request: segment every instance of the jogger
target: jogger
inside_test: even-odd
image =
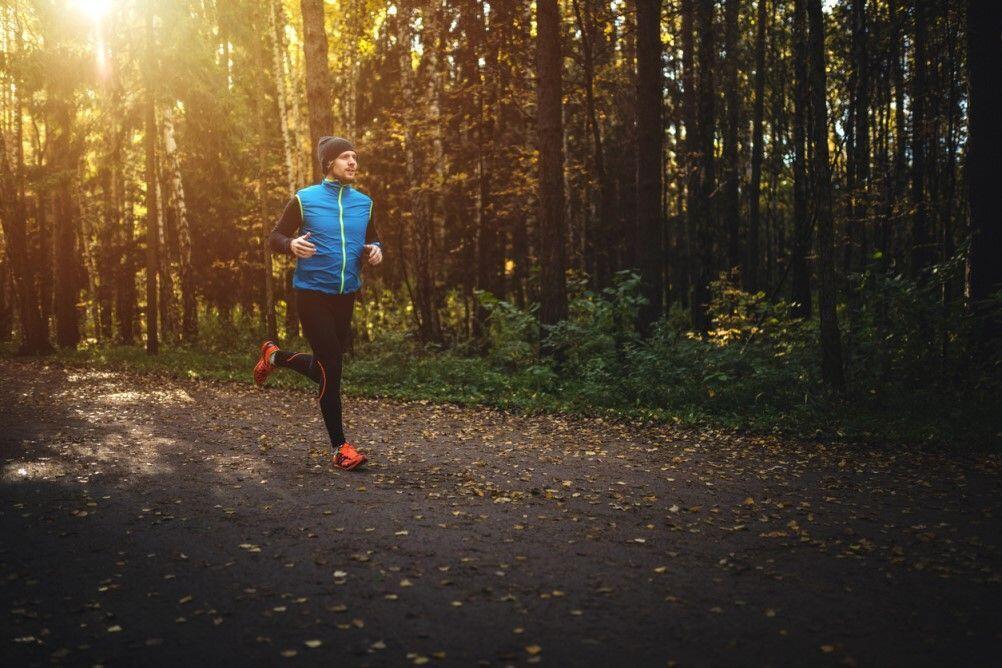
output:
[[[290,200],[270,236],[269,243],[275,253],[290,253],[298,259],[293,279],[300,321],[313,353],[282,351],[274,341],[264,341],[254,373],[255,382],[261,385],[276,366],[291,368],[318,383],[318,400],[334,452],[334,464],[345,469],[353,469],[368,460],[346,440],[342,416],[341,381],[344,353],[349,339],[354,301],[361,284],[361,262],[364,257],[372,266],[382,262],[382,249],[373,220],[373,203],[371,198],[350,186],[357,168],[355,148],[346,139],[325,136],[318,144],[318,158],[327,176],[322,183],[302,189]],[[301,236],[293,237],[298,229]]]

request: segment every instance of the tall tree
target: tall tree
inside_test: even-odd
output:
[[[611,260],[610,256],[611,224],[614,219],[614,194],[613,183],[607,170],[602,128],[598,116],[595,91],[595,45],[596,35],[594,11],[594,0],[572,0],[575,17],[582,44],[582,61],[585,89],[585,104],[592,145],[592,159],[590,163],[594,180],[597,184],[599,196],[597,214],[589,227],[589,248],[593,258],[591,265],[593,287],[603,287],[609,284]]]
[[[181,331],[185,342],[195,341],[198,332],[195,284],[191,260],[191,239],[187,208],[174,129],[172,104],[165,108],[162,118],[165,172],[167,188],[167,194],[164,205],[172,211],[177,241],[177,253],[182,303],[182,324]]]
[[[928,3],[919,1],[914,5],[914,46],[912,88],[911,92],[912,124],[912,156],[911,193],[913,209],[911,259],[913,273],[917,275],[929,267],[934,258],[928,219],[926,186],[927,172],[927,146],[929,131],[926,109],[928,90],[927,82],[929,69],[927,55],[928,27]]]
[[[0,197],[0,219],[5,237],[6,253],[11,269],[17,302],[18,314],[22,332],[22,341],[18,351],[24,354],[44,354],[52,351],[45,325],[40,313],[34,279],[30,270],[26,229],[26,218],[23,199],[18,196],[14,175],[8,159],[7,137],[0,127]]]
[[[77,176],[72,135],[74,112],[72,99],[65,99],[65,90],[54,94],[52,124],[56,134],[50,145],[53,149],[51,163],[56,170],[54,251],[55,255],[55,292],[56,342],[61,347],[74,349],[80,340],[77,306],[79,291],[79,249],[77,243],[77,228],[78,218],[74,198],[74,186]]]
[[[286,17],[282,0],[271,0],[269,13],[271,34],[273,79],[275,83],[283,150],[285,183],[288,196],[293,197],[301,183],[300,157],[296,152],[298,134],[289,119],[299,119],[299,109],[296,96],[289,89],[288,74],[288,52],[285,35]],[[289,337],[298,335],[299,327],[293,288],[291,282],[290,260],[284,259],[279,261],[280,273],[283,278],[284,298],[286,306],[285,321],[286,332]],[[274,259],[270,250],[267,246],[267,233],[270,229],[264,229],[264,265],[266,273],[272,271]],[[269,222],[263,221],[264,227],[270,227]]]
[[[849,203],[848,210],[848,235],[844,265],[848,271],[861,262],[868,248],[865,222],[869,200],[870,158],[869,124],[870,112],[870,80],[869,43],[866,0],[851,0],[851,17],[852,21],[850,87],[851,94],[846,174]]]
[[[152,0],[147,0],[145,72],[144,127],[144,141],[146,174],[146,301],[145,318],[147,331],[146,346],[147,353],[153,355],[159,353],[158,307],[159,241],[159,214],[158,210],[156,149],[157,137],[154,83],[155,79],[154,64],[156,55],[154,36],[154,17]]]
[[[305,72],[311,146],[311,155],[320,140],[320,137],[333,133],[333,122],[331,106],[331,78],[328,63],[328,42],[325,27],[324,0],[300,0],[303,23],[303,45],[305,60]],[[313,167],[313,182],[318,182],[323,178],[322,168],[315,155],[311,160]]]
[[[814,214],[817,230],[817,252],[821,358],[822,373],[827,383],[837,392],[844,392],[845,386],[841,347],[841,339],[836,311],[832,187],[829,161],[824,16],[820,0],[807,0],[809,30],[808,51],[811,121],[810,127],[811,143],[811,170],[813,189]]]
[[[809,89],[807,69],[806,0],[794,0],[793,33],[794,87],[794,108],[792,130],[793,152],[793,239],[790,261],[792,296],[795,306],[792,313],[803,318],[810,317],[812,310],[811,278],[808,257],[810,251],[813,225],[807,210],[806,128],[808,123]]]
[[[716,112],[714,78],[716,41],[714,34],[714,0],[695,0],[696,54],[696,103],[697,107],[694,133],[696,193],[690,213],[694,222],[692,261],[694,269],[693,292],[690,306],[693,328],[705,335],[710,325],[707,310],[710,299],[709,285],[713,270],[714,206],[716,198],[716,177],[714,143],[716,123]]]
[[[663,161],[663,49],[661,37],[661,0],[636,0],[637,26],[637,65],[636,74],[637,106],[637,225],[639,237],[639,260],[643,294],[647,302],[640,310],[640,327],[643,332],[648,331],[652,323],[662,315],[663,275],[663,225],[661,208]]]
[[[697,312],[693,304],[696,293],[695,285],[699,278],[695,253],[698,249],[698,242],[696,233],[699,192],[698,144],[697,130],[698,116],[696,89],[694,30],[695,13],[694,0],[681,0],[680,8],[681,18],[682,72],[683,91],[682,96],[682,122],[685,132],[683,163],[685,175],[685,236],[683,240],[684,247],[681,256],[686,265],[689,291],[683,301],[690,306],[691,320],[694,325],[697,320]]]
[[[998,250],[1002,245],[1002,224],[999,219],[1002,208],[1002,190],[998,183],[998,162],[1002,152],[1002,129],[998,120],[1002,117],[1002,59],[999,47],[999,36],[1002,32],[1002,3],[967,0],[967,50],[969,118],[967,165],[968,202],[970,219],[971,245],[968,267],[968,291],[971,302],[979,309],[988,298],[1002,287],[1002,264],[999,260]],[[996,338],[1002,335],[1002,324],[997,317],[985,322],[982,334],[985,338]]]
[[[537,138],[539,153],[539,203],[538,216],[540,255],[540,298],[539,321],[545,325],[555,324],[567,316],[567,296],[565,271],[564,164],[562,112],[562,70],[560,13],[556,0],[537,0],[536,72],[537,76]]]
[[[739,49],[739,0],[724,0],[724,47],[725,53],[723,79],[726,116],[723,123],[722,190],[722,217],[727,236],[727,268],[735,268],[741,266],[740,245],[739,170],[738,132],[741,115],[741,94],[738,75],[738,64],[741,60]]]
[[[476,147],[477,185],[476,219],[477,223],[477,263],[476,286],[497,296],[503,292],[503,250],[498,223],[498,207],[492,198],[493,137],[496,130],[495,112],[498,102],[498,56],[500,48],[497,32],[492,25],[489,32],[485,14],[479,6],[472,14],[468,29],[480,48],[472,52],[476,56],[479,51],[477,67],[470,70],[477,74],[473,88],[476,98],[474,123]],[[487,314],[478,303],[473,328],[480,328]],[[484,63],[483,72],[479,66],[480,57]]]
[[[754,99],[753,109],[751,171],[749,186],[749,214],[746,261],[743,276],[745,289],[755,293],[759,288],[759,269],[760,251],[759,247],[761,182],[763,155],[763,133],[765,82],[766,29],[767,19],[767,0],[758,0],[756,19]]]

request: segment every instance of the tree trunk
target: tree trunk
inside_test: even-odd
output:
[[[151,4],[147,10],[147,20],[146,87],[144,104],[145,134],[144,140],[146,175],[146,303],[145,314],[147,334],[146,349],[148,354],[153,355],[158,353],[159,346],[158,323],[158,288],[157,279],[159,268],[159,219],[157,193],[156,142],[157,138],[154,85],[154,21]]]
[[[932,264],[934,257],[928,222],[927,199],[926,194],[927,162],[928,120],[926,116],[926,106],[928,67],[926,48],[928,35],[927,22],[927,7],[925,2],[917,2],[914,8],[915,15],[914,28],[914,56],[911,98],[912,120],[912,161],[911,188],[913,211],[911,260],[913,276],[923,274]]]
[[[682,110],[683,125],[685,130],[684,152],[685,188],[685,233],[683,255],[688,275],[687,282],[690,289],[684,301],[689,305],[693,329],[700,329],[704,319],[695,304],[697,293],[696,285],[700,282],[697,253],[699,248],[697,235],[700,188],[698,158],[698,116],[696,86],[696,58],[694,40],[694,0],[681,0],[682,79],[683,83]]]
[[[303,43],[305,62],[306,85],[311,143],[311,154],[315,153],[320,137],[333,133],[333,123],[331,105],[332,90],[328,60],[328,44],[324,16],[324,0],[300,0],[303,22]],[[313,182],[318,182],[323,178],[322,167],[315,156],[311,159]]]
[[[756,23],[755,58],[755,95],[753,111],[751,171],[749,187],[749,219],[746,264],[743,274],[745,290],[755,293],[759,288],[759,263],[760,256],[759,243],[761,184],[762,165],[764,153],[763,142],[764,101],[765,87],[766,22],[767,22],[766,0],[758,0]]]
[[[741,93],[738,77],[738,63],[740,59],[738,43],[739,0],[726,0],[724,10],[725,40],[724,83],[726,106],[726,116],[724,126],[722,204],[724,224],[727,235],[727,265],[729,269],[739,268],[741,264],[740,245],[739,177],[738,135],[740,118]]]
[[[55,134],[51,140],[52,156],[51,162],[58,170],[54,176],[57,182],[55,188],[56,203],[54,240],[55,264],[55,295],[56,339],[60,348],[75,348],[80,340],[77,306],[79,290],[77,273],[79,256],[77,247],[76,218],[73,201],[73,191],[77,175],[73,165],[71,133],[73,110],[70,100],[60,99],[55,108],[53,119]]]
[[[588,252],[593,258],[592,286],[597,289],[609,285],[611,276],[609,251],[610,233],[614,219],[614,190],[606,165],[602,133],[597,113],[594,86],[595,68],[593,0],[583,0],[585,5],[583,13],[579,0],[574,0],[573,7],[578,28],[581,33],[586,112],[592,143],[592,177],[598,186],[599,196],[597,215],[588,228]]]
[[[445,53],[447,37],[443,33],[448,30],[448,25],[443,16],[442,0],[430,0],[424,16],[425,32],[429,39],[424,39],[428,78],[425,98],[428,102],[432,139],[431,162],[435,176],[430,193],[423,199],[424,209],[417,217],[417,233],[418,259],[417,284],[420,306],[425,324],[424,341],[439,342],[443,340],[439,309],[440,296],[436,268],[441,266],[440,254],[436,252],[441,246],[439,238],[445,228],[447,215],[443,193],[446,188],[447,165],[444,151],[441,106],[444,93],[444,79]]]
[[[498,219],[491,191],[493,139],[496,128],[493,111],[497,107],[498,39],[493,24],[489,35],[483,12],[478,9],[475,13],[476,20],[471,25],[473,43],[481,45],[485,50],[484,56],[485,72],[478,75],[474,83],[477,94],[476,143],[478,186],[477,209],[477,255],[476,284],[478,288],[499,297],[503,297],[503,274],[499,273],[499,266],[503,266],[503,250],[500,246]],[[476,304],[473,313],[472,334],[478,338],[482,337],[487,314],[481,305]]]
[[[23,339],[18,351],[23,354],[43,354],[52,352],[52,347],[48,340],[48,333],[40,314],[33,273],[29,265],[24,200],[18,196],[15,179],[8,160],[7,137],[0,127],[0,203],[0,214],[17,302],[17,309]]]
[[[159,293],[158,302],[160,317],[160,340],[173,344],[178,342],[178,321],[174,287],[175,283],[173,273],[173,218],[167,204],[167,198],[164,194],[165,189],[164,174],[161,156],[163,152],[158,140],[156,159],[156,196],[159,204],[156,217],[158,242],[159,276]],[[156,126],[158,130],[161,123],[158,118]]]
[[[300,184],[300,170],[296,147],[298,146],[297,135],[290,123],[290,118],[299,120],[299,110],[296,101],[297,96],[289,90],[287,66],[288,51],[285,39],[286,17],[282,0],[271,0],[270,6],[273,58],[273,71],[283,144],[283,150],[287,193],[290,198],[294,196]],[[282,293],[286,305],[285,322],[286,336],[291,338],[299,334],[299,325],[294,290],[291,284],[290,258],[282,258],[279,262],[279,274],[282,278]],[[270,230],[265,229],[264,252],[266,256],[264,260],[265,272],[271,272],[274,260],[266,238]],[[268,228],[271,221],[262,223]]]
[[[270,0],[270,11],[273,76],[279,113],[279,121],[283,143],[283,152],[287,192],[290,198],[295,194],[298,188],[295,151],[295,140],[292,134],[289,121],[290,107],[289,102],[290,96],[285,73],[283,54],[286,48],[285,39],[285,28],[286,20],[282,0]]]
[[[829,161],[826,86],[824,21],[821,0],[808,0],[809,39],[808,50],[811,103],[811,172],[813,184],[814,215],[817,226],[817,256],[819,280],[819,304],[822,375],[831,388],[842,394],[845,389],[840,334],[836,311],[836,295],[834,257],[832,187]]]
[[[540,302],[539,319],[541,324],[553,325],[567,317],[567,299],[565,267],[564,187],[563,171],[564,167],[561,88],[562,90],[562,70],[560,13],[556,0],[537,0],[536,70],[537,74],[537,111],[539,162],[539,204],[538,213],[540,256]]]
[[[982,309],[986,300],[1002,287],[1002,265],[998,250],[1002,245],[1002,225],[999,220],[1002,209],[1002,190],[998,182],[998,162],[1002,152],[1002,65],[999,47],[999,36],[1002,29],[1002,7],[999,3],[967,0],[967,53],[969,109],[968,152],[966,161],[971,239],[967,281],[969,299],[976,312]],[[979,333],[984,341],[1002,336],[1002,322],[997,317],[982,322]]]
[[[14,317],[14,306],[17,300],[14,290],[13,279],[9,262],[0,261],[0,342],[9,342],[13,339]],[[0,216],[5,215],[0,211]]]
[[[847,272],[859,267],[864,263],[868,244],[865,223],[867,216],[869,197],[870,159],[869,124],[870,96],[870,68],[868,48],[868,31],[866,15],[866,0],[852,0],[852,98],[851,103],[852,141],[847,164],[847,186],[849,201],[849,219],[845,266]]]
[[[692,302],[690,306],[693,328],[704,335],[708,333],[710,324],[707,309],[710,299],[709,283],[713,273],[713,239],[714,205],[716,186],[714,138],[716,124],[715,107],[716,94],[713,73],[715,67],[714,0],[696,0],[695,8],[697,77],[698,81],[696,89],[698,119],[694,133],[695,137],[697,193],[694,204],[693,216],[695,224],[693,257],[694,273]]]
[[[905,112],[905,90],[904,63],[905,51],[902,26],[904,19],[904,12],[898,7],[897,0],[888,0],[888,9],[890,20],[891,33],[890,37],[892,54],[892,74],[894,89],[894,128],[895,142],[892,187],[893,185],[892,199],[895,219],[899,217],[902,209],[902,200],[906,200],[906,168],[907,126]],[[897,227],[889,224],[888,250],[892,250],[893,242],[891,235]]]
[[[413,247],[415,218],[418,213],[413,193],[416,187],[415,140],[412,130],[414,124],[408,116],[414,111],[414,89],[411,45],[413,37],[411,22],[411,11],[409,7],[401,6],[396,13],[397,33],[398,64],[400,71],[400,91],[405,116],[400,120],[403,127],[403,156],[405,181],[409,190],[406,198],[412,205],[402,212],[398,248]],[[412,310],[419,333],[423,333],[426,327],[415,288],[410,277],[414,272],[411,267],[417,260],[406,252],[400,258],[402,278],[412,304]]]
[[[76,203],[74,210],[79,223],[75,230],[78,253],[78,269],[83,268],[83,275],[78,284],[89,298],[85,300],[90,308],[90,322],[93,327],[93,338],[100,339],[103,320],[102,304],[98,269],[99,263],[96,254],[100,241],[94,222],[99,216],[94,215],[93,208],[88,201],[82,186],[83,172],[78,163],[75,178],[73,179]],[[86,335],[86,311],[82,307],[77,310],[84,318],[84,331]]]
[[[794,0],[793,34],[794,84],[794,114],[792,130],[793,148],[793,201],[794,235],[790,260],[792,277],[792,297],[795,304],[792,314],[807,319],[812,313],[811,277],[807,257],[811,249],[812,222],[808,215],[807,206],[806,136],[805,127],[807,123],[809,103],[808,95],[809,87],[807,71],[806,20],[805,0]]]
[[[116,287],[118,339],[121,344],[131,345],[135,339],[135,326],[137,307],[136,278],[136,243],[134,237],[134,218],[131,199],[123,191],[120,163],[116,157],[113,169],[114,197],[121,207],[123,224],[119,234],[121,253],[121,260],[118,269],[120,273]]]
[[[194,275],[191,264],[191,238],[184,190],[181,175],[174,130],[172,108],[168,105],[163,114],[163,126],[165,173],[168,186],[168,202],[174,216],[177,245],[177,252],[182,302],[182,329],[183,340],[189,343],[196,340],[198,328]]]
[[[121,226],[120,216],[114,196],[113,169],[109,157],[110,152],[101,157],[106,161],[99,170],[101,186],[101,218],[98,223],[96,244],[98,283],[96,299],[101,317],[99,332],[99,338],[103,341],[111,341],[114,334],[114,305],[115,285],[117,281],[117,270],[116,263],[118,258],[116,233]]]
[[[639,241],[638,255],[641,277],[641,289],[647,303],[641,307],[639,315],[640,332],[647,334],[652,323],[662,316],[663,272],[663,225],[661,213],[663,148],[663,90],[661,24],[661,0],[636,0],[637,24],[637,65],[636,70],[637,112],[637,208],[636,212]]]

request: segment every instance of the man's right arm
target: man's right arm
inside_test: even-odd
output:
[[[288,203],[281,217],[279,218],[269,236],[269,244],[272,252],[293,255],[290,246],[294,234],[302,226],[302,212],[298,197],[294,196]]]

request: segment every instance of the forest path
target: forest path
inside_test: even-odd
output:
[[[308,393],[57,366],[35,361],[0,360],[0,574],[3,664],[234,665],[246,662],[371,665],[608,665],[867,664],[990,664],[1002,647],[999,455],[884,452],[665,428],[643,428],[556,416],[522,417],[481,409],[348,398],[345,411],[349,434],[371,458],[367,470],[335,471],[319,447],[326,438],[314,400]]]

